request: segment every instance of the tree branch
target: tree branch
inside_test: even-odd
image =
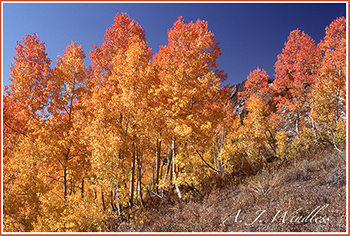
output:
[[[23,135],[28,138],[29,138],[28,135],[27,135],[24,133],[20,131],[16,130],[8,125],[9,124],[4,123],[4,125],[10,129],[15,132]]]
[[[204,160],[202,156],[195,147],[196,154],[197,153],[205,164],[211,169],[217,172],[218,173],[220,173],[220,171],[219,171],[214,168]]]

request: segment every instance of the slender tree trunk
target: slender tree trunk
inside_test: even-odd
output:
[[[69,182],[71,183],[70,188],[69,195],[72,195],[74,190],[74,180],[73,179]]]
[[[225,128],[223,125],[222,130],[222,131],[220,143],[220,152],[221,152],[223,148],[224,138],[225,132]]]
[[[337,123],[339,119],[339,103],[340,89],[340,85],[339,83],[336,95],[336,122],[334,123]]]
[[[223,126],[222,130],[222,134],[220,148],[220,152],[221,152],[223,148],[223,144],[225,143],[225,139],[226,135],[225,127]],[[220,170],[223,171],[223,164],[221,159],[220,162]]]
[[[196,158],[197,172],[199,173],[200,172],[199,165],[198,153],[196,153]]]
[[[68,192],[67,185],[67,170],[68,158],[70,151],[70,147],[69,149],[68,147],[67,152],[64,157],[63,170],[63,191],[64,199],[66,199],[67,193]],[[60,163],[62,164],[61,161]]]
[[[151,185],[152,189],[155,189],[156,184],[155,183],[155,163],[153,163],[152,166],[152,187]]]
[[[117,181],[116,187],[114,191],[115,191],[114,195],[117,208],[118,214],[119,216],[121,213],[121,207],[119,201],[119,184]]]
[[[171,187],[173,183],[173,174],[174,172],[172,168],[173,168],[173,161],[174,159],[172,155],[172,149],[168,150],[170,151],[169,160],[169,172],[170,176],[169,181],[170,179],[169,184]]]
[[[136,148],[136,144],[134,144],[134,150],[132,162],[131,168],[130,181],[130,190],[129,194],[130,198],[129,202],[132,207],[133,205],[134,191],[134,187],[135,171],[135,163],[137,152]]]
[[[135,188],[134,193],[134,198],[135,198],[136,198],[136,202],[135,203],[135,199],[134,200],[134,204],[136,204],[137,206],[138,202],[137,198],[138,194],[138,165],[136,160],[135,165],[135,177],[134,190]],[[135,195],[136,193],[136,196]]]
[[[160,161],[161,145],[161,139],[160,141],[157,137],[157,142],[156,159],[156,169],[155,184],[155,188],[157,193],[158,193],[158,189],[159,177]]]
[[[116,207],[114,203],[114,195],[112,190],[110,190],[110,204],[113,212],[117,211],[116,210]]]
[[[213,158],[215,166],[215,169],[218,170],[217,160],[216,160],[215,145],[215,134],[213,134]]]
[[[137,184],[138,194],[141,206],[143,207],[142,191],[141,182],[141,162],[142,154],[140,154],[137,159]]]
[[[101,199],[104,212],[106,209],[104,198],[103,190],[101,188]]]
[[[67,169],[65,165],[63,168],[63,193],[65,199],[67,195]]]
[[[336,123],[338,123],[339,118],[340,114],[339,116],[339,110],[340,94],[340,83],[338,83],[338,86],[336,96]],[[341,78],[341,70],[339,70],[339,77],[337,78]]]
[[[162,157],[161,161],[160,168],[159,180],[162,179],[163,175],[163,171],[164,161]]]
[[[182,198],[182,195],[180,190],[177,184],[176,183],[176,173],[175,168],[176,170],[175,163],[175,141],[176,140],[172,139],[172,166],[173,180],[176,191],[180,199]]]
[[[298,138],[299,136],[299,121],[300,117],[299,119],[299,114],[297,111],[296,116],[296,132]]]
[[[84,178],[83,176],[81,183],[81,198],[84,198]]]
[[[317,143],[318,142],[317,131],[315,124],[315,122],[313,121],[311,121],[313,133],[314,133],[315,142]]]
[[[167,164],[164,176],[164,182],[165,184],[170,171],[171,159],[171,154],[172,153],[168,152],[167,160]],[[170,149],[169,150],[170,152]]]

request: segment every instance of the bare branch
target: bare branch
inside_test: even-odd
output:
[[[204,160],[202,156],[195,147],[195,150],[205,164],[210,168],[218,173],[220,173],[220,171],[219,171],[214,168]]]

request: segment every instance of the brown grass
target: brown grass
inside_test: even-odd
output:
[[[345,232],[347,223],[346,214],[346,154],[341,154],[329,146],[318,146],[300,154],[297,158],[290,160],[279,160],[268,164],[257,174],[246,178],[239,184],[234,184],[228,180],[224,187],[213,187],[210,191],[204,192],[202,197],[185,201],[177,201],[170,203],[160,201],[158,207],[150,211],[150,215],[146,223],[135,225],[125,222],[114,228],[115,231],[168,232]],[[321,211],[313,218],[311,218],[319,210]],[[283,223],[284,213],[286,217]]]

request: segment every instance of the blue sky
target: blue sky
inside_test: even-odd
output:
[[[218,60],[218,68],[224,70],[228,75],[228,84],[243,82],[249,73],[258,67],[265,69],[270,76],[274,75],[274,64],[284,45],[290,32],[297,28],[308,33],[317,43],[325,36],[325,27],[338,17],[346,16],[346,3],[236,3],[232,2],[218,3],[84,3],[3,3],[2,21],[3,25],[2,41],[3,63],[2,77],[4,86],[9,84],[10,68],[15,53],[16,41],[22,40],[26,34],[37,33],[39,39],[45,42],[48,57],[53,61],[51,67],[55,66],[57,54],[62,54],[68,44],[73,40],[82,45],[87,57],[85,62],[87,66],[91,63],[88,57],[92,44],[102,45],[105,30],[113,25],[113,18],[116,13],[125,12],[142,26],[146,33],[147,42],[152,49],[152,53],[158,52],[159,46],[167,44],[167,30],[171,28],[178,16],[183,16],[186,23],[199,19],[208,21],[209,28],[214,34],[222,49],[222,55]]]

